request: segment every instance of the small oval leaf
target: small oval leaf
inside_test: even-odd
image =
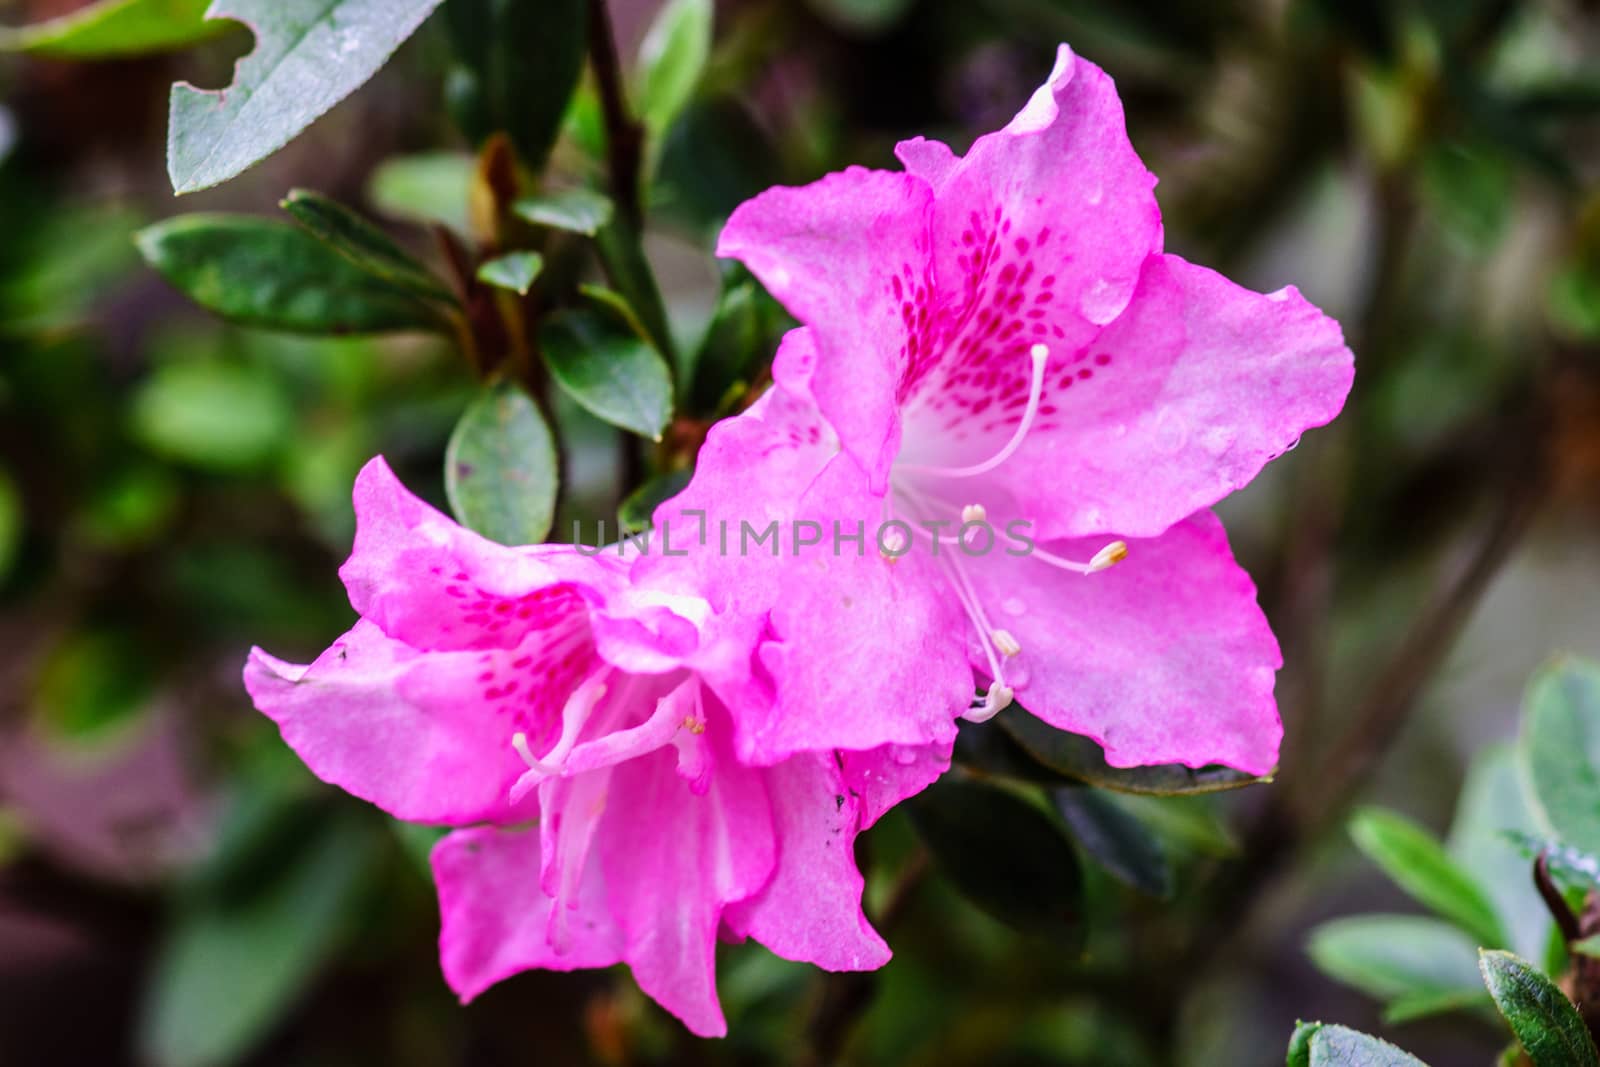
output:
[[[461,524],[495,541],[511,546],[539,543],[548,535],[554,514],[559,475],[554,439],[544,418],[525,390],[511,382],[487,385],[467,409],[452,434],[446,450],[446,491],[452,509]]]
[[[1084,943],[1081,872],[1074,851],[1058,826],[1041,811],[1009,791],[977,781],[946,777],[909,802],[909,811],[915,827],[943,873],[965,897],[993,917],[1024,934],[1048,940],[1057,950],[1076,955]]]
[[[1286,1061],[1287,1067],[1428,1067],[1423,1062],[1391,1044],[1375,1037],[1343,1026],[1303,1022],[1298,1024],[1292,1038]]]
[[[1482,951],[1480,955],[1480,970],[1497,1007],[1534,1067],[1598,1067],[1600,1056],[1588,1031],[1572,1002],[1550,979],[1530,964],[1511,953],[1503,951]]]
[[[543,258],[538,253],[525,251],[509,253],[484,262],[476,272],[478,279],[486,284],[522,295],[526,295],[543,268]]]
[[[171,283],[202,306],[227,319],[243,324],[303,333],[338,334],[443,328],[440,311],[415,295],[371,275],[299,227],[251,216],[201,213],[175,217],[141,231],[135,238],[143,257]]]
[[[612,219],[614,208],[612,201],[602,193],[586,188],[576,187],[520,199],[514,202],[512,211],[527,222],[589,236],[593,236]]]
[[[672,385],[670,371],[659,353],[645,340],[603,314],[585,311],[567,311],[548,318],[540,329],[539,340],[546,364],[556,382],[586,409],[604,421],[657,441],[672,412]]]

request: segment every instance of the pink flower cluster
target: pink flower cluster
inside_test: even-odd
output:
[[[747,413],[714,426],[688,489],[657,512],[657,525],[697,517],[875,525],[898,517],[927,544],[801,560],[698,551],[684,557],[585,555],[568,546],[501,547],[462,528],[408,493],[376,458],[354,487],[359,532],[342,576],[360,621],[310,666],[253,652],[244,677],[253,699],[316,774],[402,819],[458,827],[435,847],[444,976],[464,1000],[517,971],[629,965],[641,988],[703,1036],[726,1031],[714,984],[715,941],[752,937],[779,955],[836,971],[881,967],[890,951],[864,918],[853,840],[889,808],[933,782],[948,765],[958,719],[982,721],[1014,701],[1053,726],[1094,738],[1112,765],[1220,763],[1258,774],[1273,768],[1282,731],[1272,692],[1280,651],[1210,506],[1341,409],[1354,368],[1337,326],[1289,288],[1262,296],[1164,252],[1153,179],[1130,146],[1111,79],[1063,46],[1051,76],[1007,127],[978,140],[964,158],[921,138],[898,146],[904,173],[849,169],[802,188],[774,188],[743,205],[727,223],[718,252],[742,260],[801,322],[774,359],[774,386]],[[958,527],[973,519],[1028,522],[1039,547],[1028,555],[960,553]]]

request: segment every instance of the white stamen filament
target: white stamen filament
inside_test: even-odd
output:
[[[1028,433],[1037,415],[1041,400],[1046,366],[1049,356],[1049,349],[1044,344],[1035,344],[1030,351],[1032,366],[1028,403],[1013,435],[1003,448],[985,461],[967,467],[948,467],[907,464],[899,464],[896,469],[912,473],[930,474],[950,478],[965,478],[978,476],[997,468],[1015,453]]]
[[[511,789],[511,802],[516,803],[542,780],[560,774],[566,759],[576,745],[580,733],[607,692],[607,680],[611,672],[608,668],[587,679],[572,692],[563,706],[561,733],[555,745],[541,758],[535,756],[523,731],[517,731],[511,739],[512,747],[528,768]]]

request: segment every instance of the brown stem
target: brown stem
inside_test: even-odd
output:
[[[607,0],[589,0],[588,47],[590,62],[595,74],[606,132],[609,174],[612,195],[622,216],[635,227],[642,223],[641,186],[641,169],[643,142],[643,128],[630,114],[626,100],[620,63]]]

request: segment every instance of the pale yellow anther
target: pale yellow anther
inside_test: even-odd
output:
[[[986,523],[987,513],[983,505],[974,503],[964,506],[961,512],[962,523]]]
[[[1124,541],[1118,540],[1107,545],[1094,555],[1088,566],[1088,572],[1093,573],[1105,570],[1121,562],[1127,558],[1129,553],[1128,547]]]
[[[990,635],[997,651],[1008,658],[1018,655],[1021,651],[1021,647],[1015,636],[1005,629],[994,629]]]

